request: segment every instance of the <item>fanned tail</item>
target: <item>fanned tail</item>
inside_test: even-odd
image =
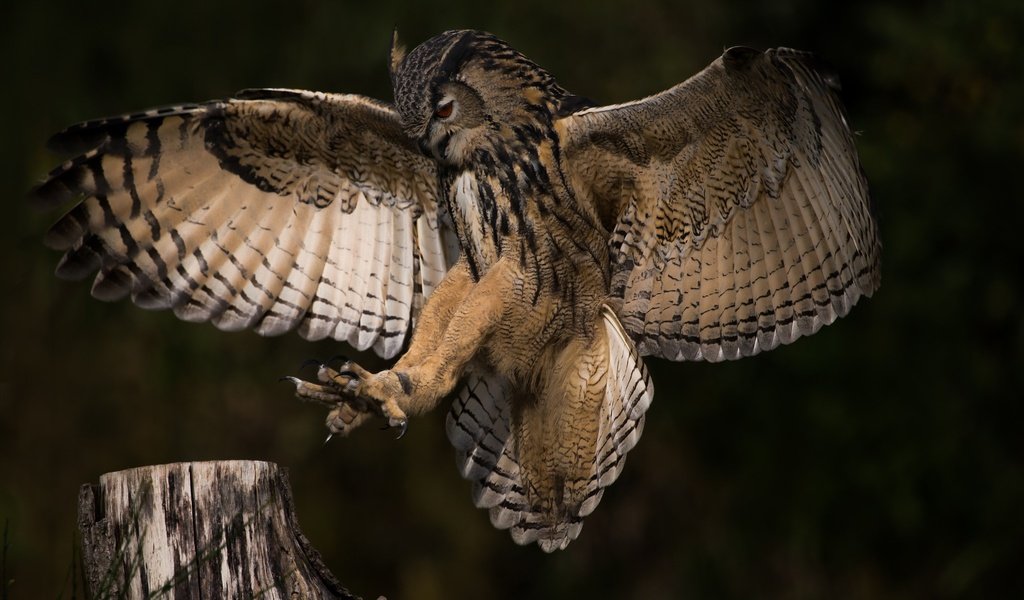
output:
[[[488,509],[494,527],[509,529],[514,541],[522,545],[536,542],[546,552],[563,549],[580,534],[583,519],[597,507],[605,489],[616,480],[624,465],[626,453],[635,446],[643,430],[644,414],[653,397],[653,386],[643,363],[613,312],[605,306],[593,340],[571,342],[559,355],[536,398],[517,396],[512,384],[499,374],[487,371],[470,371],[456,398],[447,419],[447,434],[456,450],[459,473],[473,484],[472,493],[475,506]]]

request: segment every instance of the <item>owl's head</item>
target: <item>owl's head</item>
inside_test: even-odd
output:
[[[421,44],[408,54],[393,39],[390,67],[396,107],[406,134],[415,140],[424,153],[445,164],[456,166],[467,165],[478,151],[494,150],[500,144],[508,152],[524,131],[544,132],[562,99],[568,95],[549,74],[506,43],[490,34],[471,30],[447,31]]]

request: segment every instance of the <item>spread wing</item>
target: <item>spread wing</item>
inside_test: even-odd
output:
[[[870,296],[878,286],[880,246],[865,181],[837,93],[838,82],[816,66],[813,56],[784,48],[762,52],[734,47],[697,75],[671,89],[644,100],[582,111],[558,121],[569,176],[580,196],[591,201],[611,234],[612,294],[623,299],[619,317],[641,352],[674,360],[723,360],[752,355],[811,333],[845,315],[862,295]]]
[[[436,169],[403,134],[396,113],[388,106],[363,97],[288,90],[250,90],[228,100],[165,108],[72,126],[51,139],[53,149],[78,155],[51,172],[32,194],[40,201],[54,203],[85,197],[50,229],[46,243],[65,252],[56,273],[77,280],[97,272],[91,293],[108,301],[128,296],[145,308],[171,308],[182,320],[209,321],[224,330],[252,329],[269,336],[297,328],[308,339],[331,337],[391,358],[401,349],[423,303],[457,256],[457,243],[439,213]]]

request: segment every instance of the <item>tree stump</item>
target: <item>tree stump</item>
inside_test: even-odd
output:
[[[331,574],[298,526],[286,472],[272,463],[253,461],[217,461],[148,466],[101,475],[99,486],[88,484],[81,487],[79,502],[79,527],[82,537],[84,568],[92,598],[325,598],[355,598]]]

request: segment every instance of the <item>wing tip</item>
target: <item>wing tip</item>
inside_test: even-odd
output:
[[[76,250],[69,250],[60,260],[55,270],[55,275],[61,279],[71,281],[78,281],[85,278],[102,267],[102,261],[99,256],[94,252],[83,247]]]
[[[74,190],[55,177],[48,177],[48,178],[36,184],[28,191],[27,196],[32,204],[41,209],[49,209],[60,205],[74,197]]]
[[[89,191],[86,185],[86,164],[96,156],[96,151],[91,151],[64,162],[49,172],[46,177],[31,188],[27,194],[30,202],[36,206],[45,209],[53,208],[69,201]]]
[[[119,301],[128,295],[133,285],[133,279],[129,273],[122,269],[118,268],[103,270],[95,277],[91,291],[91,295],[95,298],[102,301],[109,302]]]

